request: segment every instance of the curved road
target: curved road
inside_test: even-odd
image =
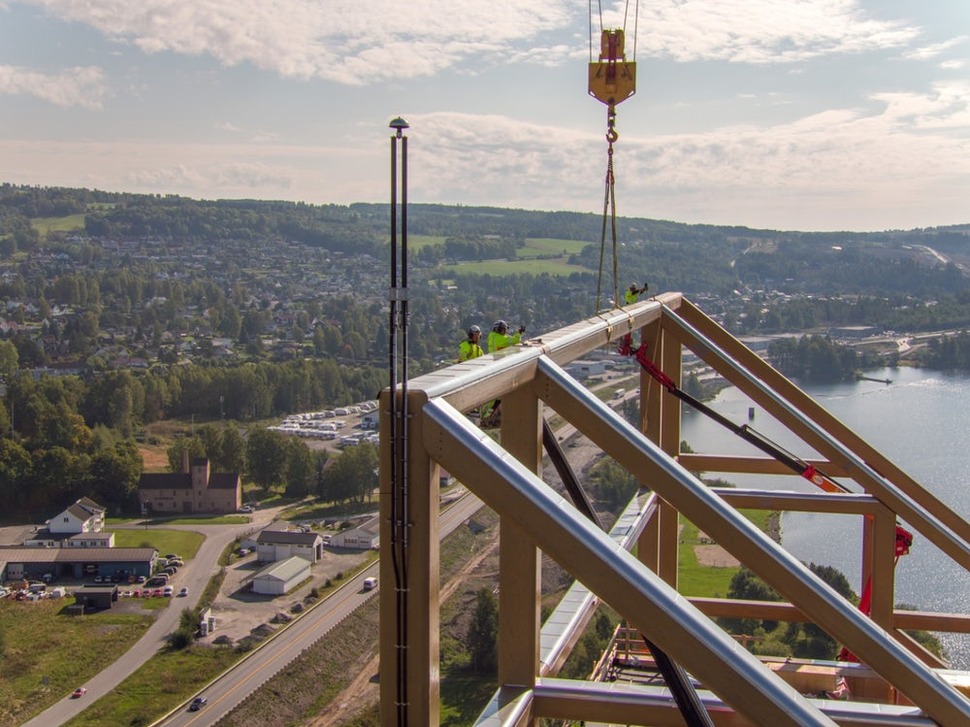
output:
[[[161,648],[166,645],[166,638],[176,627],[183,608],[191,608],[196,605],[205,587],[218,568],[218,560],[226,546],[239,536],[264,527],[272,521],[280,509],[259,510],[252,515],[250,523],[238,525],[161,525],[167,529],[183,529],[203,533],[205,539],[195,557],[187,562],[177,576],[178,587],[187,586],[190,594],[184,598],[175,598],[169,606],[163,609],[145,634],[122,656],[83,685],[89,691],[81,699],[71,699],[68,695],[26,723],[26,727],[49,727],[62,724],[80,713],[92,702],[108,693],[152,657]]]
[[[184,703],[155,725],[202,727],[215,724],[248,696],[312,645],[375,594],[377,590],[363,591],[363,579],[378,573],[379,562],[375,562],[285,628],[267,642],[199,692],[208,699],[207,707],[197,712],[188,712]],[[468,492],[441,513],[440,531],[442,540],[476,512],[483,504],[478,498]]]

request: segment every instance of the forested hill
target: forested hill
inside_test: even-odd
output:
[[[0,381],[7,386],[0,404],[0,494],[13,509],[43,510],[55,500],[95,494],[107,503],[129,503],[141,462],[131,437],[153,423],[174,418],[199,422],[232,419],[259,432],[265,420],[298,411],[336,407],[374,396],[387,380],[390,206],[381,204],[315,205],[279,201],[211,200],[0,184]],[[622,285],[649,282],[651,291],[683,291],[734,334],[771,333],[863,324],[898,331],[970,330],[970,295],[965,270],[970,269],[970,226],[866,234],[789,232],[622,218],[617,220],[616,260]],[[527,338],[580,320],[611,304],[612,284],[600,299],[600,260],[607,281],[613,268],[611,239],[601,248],[603,221],[599,215],[412,203],[409,208],[410,292],[408,354],[413,376],[451,363],[470,324],[489,328],[497,318],[527,327]],[[969,346],[961,338],[938,353],[938,365],[963,366]]]

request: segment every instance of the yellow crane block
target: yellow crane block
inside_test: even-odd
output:
[[[615,106],[635,93],[636,79],[636,62],[626,62],[624,47],[624,32],[620,29],[602,30],[601,39],[601,49],[598,62],[590,62],[589,67],[589,95],[611,107]]]

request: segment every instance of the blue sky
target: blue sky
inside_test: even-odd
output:
[[[72,0],[0,0],[0,181],[219,198],[258,198],[341,204],[389,199],[389,119],[402,114],[408,121],[411,201],[602,213],[606,158],[606,108],[585,93],[590,31],[588,4],[572,0]],[[617,108],[615,167],[618,214],[690,222],[808,230],[880,230],[970,223],[970,0],[641,0],[636,37],[638,93]],[[621,25],[625,4],[602,3],[605,26]],[[627,58],[633,57],[633,17],[627,23]],[[598,3],[594,3],[593,33],[599,35]]]

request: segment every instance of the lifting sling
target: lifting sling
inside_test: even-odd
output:
[[[606,137],[608,145],[603,218],[601,232],[599,270],[597,285],[596,306],[597,312],[601,310],[603,272],[608,219],[610,224],[612,249],[613,285],[613,307],[619,306],[615,181],[613,162],[613,145],[619,138],[616,128],[616,106],[634,94],[636,89],[636,61],[627,61],[625,53],[625,32],[621,29],[602,29],[600,36],[600,51],[597,62],[592,61],[592,46],[588,74],[588,94],[607,106],[607,130]]]

